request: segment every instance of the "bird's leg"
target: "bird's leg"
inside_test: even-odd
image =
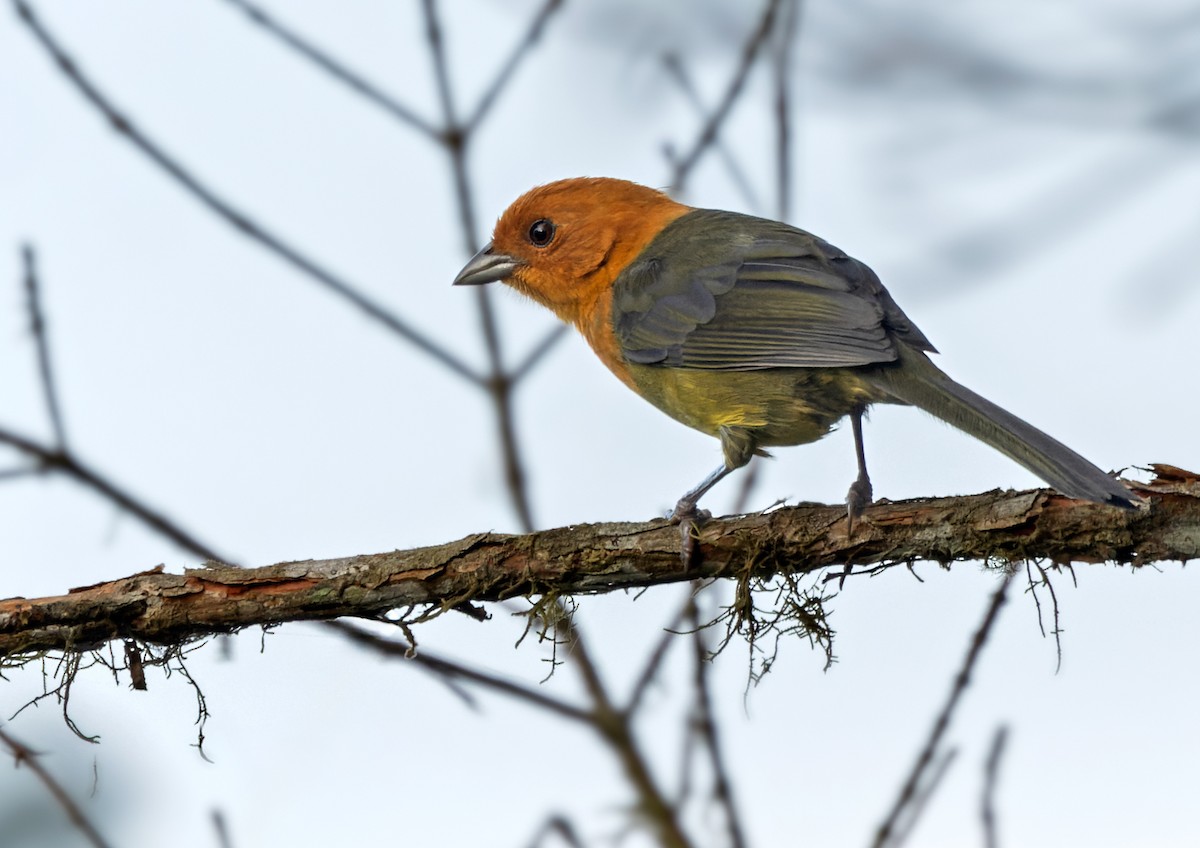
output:
[[[754,434],[747,428],[722,426],[717,435],[721,442],[725,462],[680,498],[670,517],[671,521],[680,524],[681,556],[685,569],[691,564],[695,551],[695,530],[698,524],[712,516],[709,512],[696,508],[700,498],[731,472],[746,465],[758,450]]]
[[[721,480],[735,469],[723,464],[712,472],[698,485],[683,495],[677,503],[670,517],[671,522],[680,522],[687,519],[704,519],[711,516],[706,510],[698,510],[697,506],[699,499]]]
[[[699,510],[697,506],[699,499],[721,480],[735,469],[723,464],[705,478],[702,482],[682,496],[677,503],[670,517],[669,521],[680,524],[681,555],[685,568],[691,563],[695,548],[694,532],[698,524],[712,516],[707,510]]]
[[[858,477],[848,490],[846,499],[848,526],[848,534],[852,534],[855,522],[861,515],[864,508],[872,503],[873,492],[866,465],[863,443],[862,420],[864,407],[857,407],[850,412],[851,425],[854,439],[858,469]]]

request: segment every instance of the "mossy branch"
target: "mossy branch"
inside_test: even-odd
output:
[[[1145,509],[1125,510],[1072,501],[1045,489],[880,503],[871,507],[849,536],[843,507],[803,505],[752,515],[711,520],[700,529],[697,561],[685,568],[680,560],[678,528],[663,521],[572,526],[523,535],[479,534],[438,546],[328,560],[288,562],[248,570],[211,562],[178,575],[159,568],[48,598],[0,600],[0,658],[50,650],[85,650],[117,638],[167,645],[252,626],[350,616],[376,619],[396,609],[413,611],[409,619],[456,608],[479,615],[473,604],[521,596],[587,594],[702,578],[761,577],[777,573],[805,573],[833,566],[887,567],[922,560],[944,563],[966,560],[1145,564],[1200,558],[1200,476],[1159,465],[1154,483],[1134,486],[1148,501]]]

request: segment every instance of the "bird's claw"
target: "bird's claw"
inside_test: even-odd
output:
[[[697,532],[699,525],[711,518],[711,512],[698,509],[695,504],[681,500],[676,506],[669,518],[670,522],[679,524],[681,561],[685,571],[693,564],[696,553],[696,546]]]
[[[848,529],[848,535],[852,534],[855,524],[862,514],[864,509],[872,503],[873,497],[873,489],[869,479],[861,475],[849,488],[846,498]]]

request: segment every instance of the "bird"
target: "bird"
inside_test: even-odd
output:
[[[471,258],[452,282],[460,286],[502,282],[545,307],[581,333],[599,359],[624,384],[677,421],[719,439],[724,462],[678,500],[670,518],[681,525],[685,561],[689,559],[695,523],[709,517],[697,504],[713,486],[767,448],[814,443],[848,417],[853,433],[858,472],[846,498],[849,533],[874,495],[863,448],[862,418],[872,403],[913,405],[980,440],[1019,463],[1066,497],[1133,509],[1141,500],[1120,482],[1060,442],[948,377],[929,357],[938,351],[895,301],[872,269],[815,235],[785,223],[735,212],[690,207],[655,189],[626,180],[604,177],[567,178],[536,187],[516,199],[499,217],[490,242]]]

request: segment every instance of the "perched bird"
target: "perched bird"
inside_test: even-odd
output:
[[[653,189],[615,178],[576,178],[541,185],[517,199],[498,219],[491,242],[469,261],[453,282],[459,286],[502,281],[543,305],[581,332],[601,361],[630,388],[680,422],[720,439],[725,463],[679,500],[672,517],[684,525],[686,558],[699,499],[722,478],[768,447],[810,443],[826,435],[842,417],[851,418],[859,473],[846,498],[850,524],[873,496],[863,453],[861,418],[870,403],[912,404],[992,446],[1068,497],[1132,508],[1139,500],[1121,483],[1066,446],[949,378],[927,356],[936,349],[898,306],[872,270],[816,236],[786,224],[737,213],[688,207]]]

